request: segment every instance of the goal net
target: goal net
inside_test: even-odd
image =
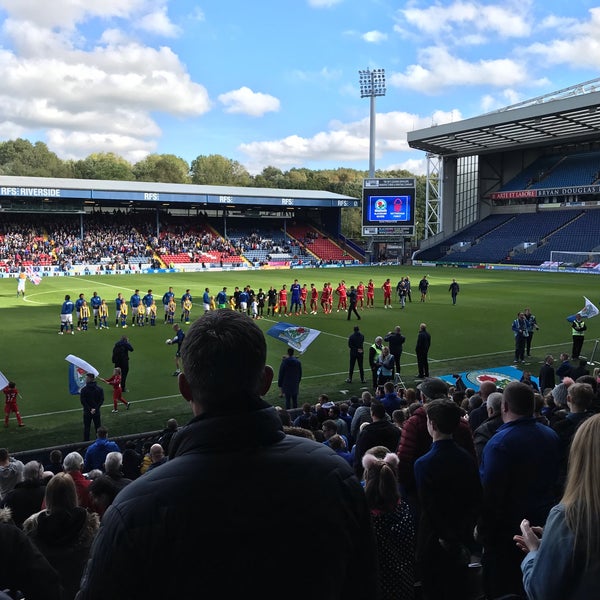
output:
[[[597,269],[600,264],[600,252],[581,252],[559,251],[551,251],[550,256],[550,261],[551,265],[556,267],[565,266],[584,268]]]

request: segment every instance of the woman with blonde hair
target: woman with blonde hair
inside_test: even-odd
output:
[[[362,459],[365,492],[377,543],[377,552],[380,568],[380,600],[387,600],[412,600],[414,596],[415,573],[414,568],[415,546],[415,528],[409,507],[401,498],[396,474],[399,460],[396,454],[384,447],[378,446],[366,451]]]
[[[522,534],[514,537],[518,547],[528,553],[521,564],[524,587],[529,600],[586,600],[600,596],[600,413],[589,418],[580,425],[573,439],[569,455],[568,472],[565,490],[560,503],[551,509],[545,528],[533,526],[525,519],[521,523]]]

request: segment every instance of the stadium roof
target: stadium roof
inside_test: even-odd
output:
[[[600,133],[600,91],[593,91],[600,88],[599,79],[549,95],[508,107],[503,110],[456,122],[409,132],[407,136],[409,146],[435,155],[460,157],[494,152],[511,151],[533,147],[563,145],[569,143],[580,143],[590,140],[597,141]],[[594,83],[590,92],[582,88],[588,83]]]

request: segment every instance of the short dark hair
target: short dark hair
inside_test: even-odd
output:
[[[520,382],[512,381],[503,389],[503,402],[509,407],[510,411],[520,416],[533,416],[535,404],[534,401],[534,393],[532,387]]]
[[[372,402],[370,407],[370,411],[371,415],[372,415],[379,419],[383,419],[385,416],[386,412],[385,408],[383,404],[379,402]]]
[[[245,314],[228,310],[209,311],[193,322],[187,332],[182,345],[181,352],[184,372],[192,393],[192,399],[202,405],[208,410],[214,409],[218,412],[229,412],[247,408],[248,396],[258,397],[260,393],[267,353],[266,341],[263,332],[253,320]]]
[[[463,413],[459,406],[453,400],[440,399],[431,401],[424,406],[429,420],[435,424],[437,430],[443,434],[453,434],[458,427]]]

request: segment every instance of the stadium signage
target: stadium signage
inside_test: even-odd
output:
[[[523,198],[533,198],[553,196],[578,195],[593,195],[600,194],[600,185],[588,185],[584,186],[575,186],[555,188],[548,188],[532,190],[522,190],[501,192],[497,192],[490,194],[491,199],[497,200]]]
[[[5,196],[15,196],[38,197],[61,197],[61,190],[54,188],[38,188],[16,187],[0,187],[0,195]]]

